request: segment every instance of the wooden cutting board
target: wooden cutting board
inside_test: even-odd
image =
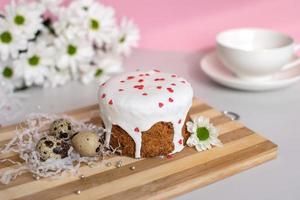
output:
[[[220,129],[220,138],[224,145],[221,149],[217,147],[205,152],[198,152],[193,148],[186,147],[182,152],[176,154],[171,158],[134,159],[126,157],[122,157],[116,156],[104,161],[98,166],[91,168],[87,166],[82,166],[79,172],[87,178],[81,179],[78,177],[69,177],[58,180],[42,179],[34,180],[31,174],[27,173],[22,175],[8,185],[2,185],[0,182],[0,199],[19,199],[38,200],[57,199],[66,200],[87,199],[89,200],[96,199],[163,199],[173,197],[204,186],[255,166],[275,158],[277,153],[277,145],[242,125],[238,122],[232,121],[226,116],[199,100],[194,100],[193,105],[189,113],[191,117],[195,117],[199,115],[210,117],[212,122]],[[98,105],[94,105],[65,113],[79,119],[87,119],[96,124],[100,124],[100,119],[98,116]],[[3,146],[13,136],[16,125],[0,128],[0,146]],[[9,158],[13,160],[21,161],[15,153],[0,155],[0,159],[5,158]],[[0,166],[0,172],[13,167],[9,164],[2,164]],[[123,163],[121,168],[116,168],[116,162],[121,159]],[[109,168],[104,164],[109,161],[113,164]],[[81,191],[81,194],[76,194],[77,189]],[[135,170],[130,169],[131,166],[135,166]]]

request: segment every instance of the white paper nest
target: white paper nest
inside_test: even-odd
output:
[[[0,150],[0,154],[14,152],[18,154],[20,158],[24,160],[24,163],[18,162],[8,159],[4,159],[0,160],[0,163],[9,162],[14,165],[0,174],[0,181],[4,184],[8,184],[18,176],[26,172],[31,172],[34,176],[43,177],[60,178],[64,177],[68,174],[77,175],[81,163],[85,163],[91,166],[102,159],[106,156],[113,155],[117,149],[103,147],[99,152],[99,156],[95,157],[81,157],[71,146],[68,152],[68,156],[63,159],[49,159],[45,161],[41,161],[38,153],[36,149],[36,145],[40,138],[48,134],[49,125],[56,119],[64,118],[70,120],[73,126],[75,131],[91,131],[95,132],[104,140],[105,129],[83,121],[74,120],[68,116],[61,116],[49,114],[30,114],[24,124],[16,129],[14,138]]]

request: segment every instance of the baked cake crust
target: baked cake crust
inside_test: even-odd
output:
[[[168,122],[158,122],[152,126],[148,131],[142,132],[142,138],[141,157],[146,157],[165,156],[169,155],[174,149],[173,139],[174,131],[172,123]],[[135,156],[135,143],[128,133],[121,128],[121,127],[117,125],[113,125],[112,130],[112,134],[110,140],[110,144],[113,148],[117,148],[122,151],[122,155],[133,157]],[[187,140],[190,135],[186,128],[186,124],[182,127],[183,143],[185,145]]]

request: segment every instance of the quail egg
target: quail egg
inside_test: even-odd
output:
[[[72,136],[74,133],[72,125],[70,121],[65,119],[57,119],[59,120],[55,120],[50,126],[50,133],[51,135],[55,135],[57,138],[65,140],[69,140]]]
[[[50,158],[59,159],[64,158],[68,156],[68,151],[70,147],[70,145],[63,140],[58,139],[54,136],[45,136],[40,139],[36,146],[36,148],[40,156],[41,160],[45,161]]]
[[[74,148],[81,156],[85,156],[90,157],[98,155],[99,152],[102,146],[101,140],[99,136],[96,133],[92,132],[80,132],[73,136],[72,140],[72,144]]]

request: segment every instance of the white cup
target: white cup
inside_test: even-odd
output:
[[[224,65],[242,79],[253,80],[265,80],[271,78],[273,74],[281,70],[295,66],[300,63],[300,59],[295,59],[295,52],[300,49],[300,46],[295,44],[294,40],[289,36],[282,33],[266,29],[250,28],[244,28],[240,29],[233,29],[222,32],[218,34],[216,39],[217,45],[217,53],[219,58]]]

